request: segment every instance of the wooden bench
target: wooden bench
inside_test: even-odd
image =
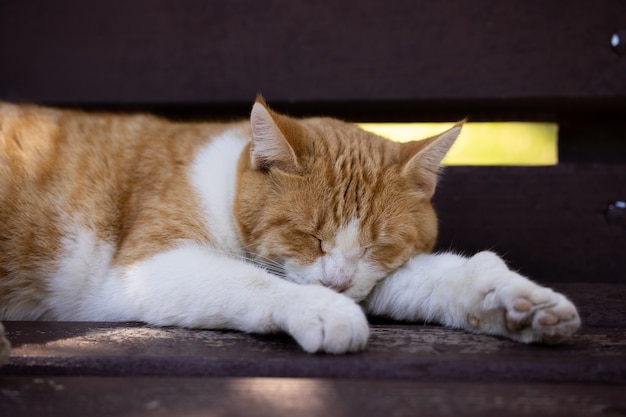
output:
[[[32,0],[0,2],[0,99],[96,109],[152,111],[175,118],[244,118],[257,91],[261,91],[275,109],[295,115],[325,114],[357,121],[450,121],[469,116],[471,121],[551,121],[559,124],[559,165],[546,167],[447,167],[434,201],[441,220],[438,249],[464,252],[493,249],[521,272],[568,294],[580,308],[584,328],[569,342],[560,346],[530,346],[425,324],[399,323],[373,319],[371,340],[365,352],[341,356],[305,354],[284,335],[262,336],[230,332],[154,328],[137,323],[91,323],[5,322],[14,349],[8,365],[0,369],[0,416],[244,415],[248,416],[355,415],[626,415],[626,211],[615,203],[626,200],[626,1],[616,0],[554,2],[498,0],[452,2],[349,0],[324,4],[311,0],[125,1],[91,2],[64,0],[47,3]]]
[[[302,415],[449,415],[622,415],[626,410],[624,387],[626,380],[626,284],[560,284],[557,288],[571,295],[580,307],[584,327],[571,341],[559,346],[524,345],[502,339],[429,325],[374,321],[368,348],[363,352],[347,355],[312,355],[303,353],[294,341],[283,335],[263,336],[227,331],[209,331],[151,327],[136,323],[34,322],[7,322],[6,327],[14,348],[10,363],[0,371],[0,412],[5,416],[165,415],[170,416],[193,415],[297,416]]]

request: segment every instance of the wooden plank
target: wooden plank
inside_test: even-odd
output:
[[[544,110],[565,109],[585,104],[622,113],[626,97],[626,60],[610,48],[610,36],[623,25],[626,3],[620,0],[571,0],[564,9],[563,4],[533,0],[443,1],[435,2],[356,0],[333,2],[321,7],[317,1],[266,0],[254,2],[239,0],[202,1],[111,0],[94,4],[78,0],[40,1],[1,1],[0,7],[0,99],[63,103],[200,103],[249,102],[257,91],[263,91],[271,102],[413,102],[426,111],[433,102],[446,103],[471,100],[505,108],[539,98]]]
[[[626,312],[623,307],[626,285],[605,285],[575,284],[558,287],[578,303],[584,327],[570,342],[559,346],[524,345],[502,339],[420,324],[385,323],[372,325],[370,343],[364,352],[348,355],[311,355],[303,353],[291,339],[283,335],[248,335],[237,332],[199,331],[171,328],[154,328],[134,323],[5,322],[13,350],[9,364],[0,371],[0,375],[61,376],[147,376],[280,377],[372,379],[388,379],[421,381],[546,382],[626,383]]]
[[[255,336],[232,332],[198,331],[170,328],[158,329],[134,323],[5,322],[14,349],[10,364],[0,371],[0,416],[136,416],[153,415],[166,416],[195,415],[295,416],[414,415],[418,414],[480,416],[554,415],[558,416],[619,415],[626,409],[623,393],[626,380],[626,312],[623,307],[626,285],[559,284],[559,288],[578,302],[585,327],[570,343],[556,347],[522,345],[504,340],[430,326],[392,323],[373,326],[371,343],[366,351],[351,355],[311,355],[301,352],[292,340],[283,336]]]
[[[557,416],[620,415],[626,408],[622,386],[599,386],[528,384],[462,384],[420,383],[401,381],[371,381],[299,379],[235,378],[99,378],[63,377],[43,378],[21,377],[0,377],[0,411],[2,415],[15,417],[62,416],[67,417],[92,415],[105,416],[222,416],[325,416],[386,415],[401,416],[428,415],[483,416],[518,416],[525,415]]]
[[[559,125],[559,138],[558,149],[560,162],[568,164],[587,164],[592,163],[597,164],[622,165],[626,164],[626,117],[621,117],[622,122],[604,123],[585,123],[587,117],[581,114],[563,121]]]
[[[9,338],[15,340],[15,332],[37,332],[48,335],[45,343],[21,343],[17,337],[9,362],[0,371],[0,375],[47,376],[114,376],[273,377],[381,379],[424,381],[531,382],[626,383],[626,329],[584,329],[567,344],[558,347],[530,346],[499,339],[430,326],[410,325],[372,325],[370,341],[367,350],[356,354],[337,356],[304,354],[291,339],[278,335],[268,336],[248,335],[236,332],[196,331],[181,329],[158,329],[132,324],[104,323],[61,323],[62,329],[49,323],[15,324],[8,322]]]
[[[515,269],[544,283],[569,282],[591,282],[626,283],[626,228],[607,221],[606,213],[610,202],[626,200],[626,163],[608,164],[561,164],[549,167],[447,167],[435,196],[435,204],[440,220],[439,250],[452,249],[471,254],[484,249],[491,249],[501,254]]]
[[[622,284],[604,284],[595,282],[587,284],[579,283],[557,284],[553,285],[554,289],[561,292],[567,296],[577,305],[582,322],[584,327],[593,328],[621,328],[626,327],[626,285]]]

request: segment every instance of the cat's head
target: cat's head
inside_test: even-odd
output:
[[[252,138],[239,163],[235,213],[244,243],[251,254],[280,263],[284,267],[285,279],[298,283],[324,285],[359,301],[365,298],[375,285],[414,255],[432,250],[437,236],[437,219],[431,203],[440,163],[460,132],[461,124],[433,138],[400,144],[364,131],[353,124],[326,118],[296,119],[272,112],[260,97],[253,107],[251,115]]]

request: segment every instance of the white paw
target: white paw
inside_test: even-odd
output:
[[[352,300],[329,289],[317,286],[299,286],[303,291],[295,297],[285,307],[284,312],[286,316],[286,331],[293,336],[303,349],[309,353],[322,352],[337,354],[361,350],[365,348],[369,334],[369,327],[366,317],[361,308]]]
[[[524,343],[544,343],[553,344],[560,343],[572,336],[580,326],[580,319],[576,308],[573,303],[561,294],[533,282],[508,269],[500,259],[494,260],[494,254],[484,252],[474,256],[484,264],[481,268],[486,276],[486,282],[491,280],[491,287],[484,295],[481,309],[468,315],[468,322],[472,328],[494,334],[499,334]]]
[[[503,303],[505,307],[505,326],[509,336],[515,340],[527,343],[536,342],[553,344],[560,343],[569,338],[580,328],[580,319],[576,307],[564,296],[548,288],[539,287],[532,290],[525,288],[520,288],[503,291]]]

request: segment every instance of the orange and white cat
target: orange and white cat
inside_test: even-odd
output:
[[[451,253],[430,254],[437,235],[437,219],[430,202],[436,187],[439,164],[461,130],[461,123],[435,137],[402,145],[368,133],[351,124],[328,118],[295,119],[271,111],[260,97],[252,108],[250,120],[236,123],[178,123],[146,115],[93,114],[26,105],[0,104],[0,319],[9,320],[141,321],[155,325],[237,330],[262,333],[282,331],[290,333],[305,351],[340,353],[364,349],[368,338],[367,313],[405,320],[425,320],[477,332],[504,336],[523,342],[558,343],[574,334],[580,322],[575,306],[562,295],[538,285],[508,269],[499,256],[486,251],[469,258]]]

